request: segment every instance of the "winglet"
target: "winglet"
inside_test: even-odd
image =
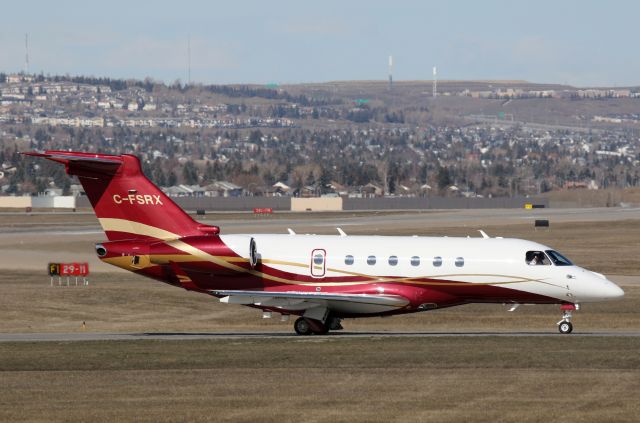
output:
[[[482,230],[478,230],[482,236],[482,238],[487,239],[491,237],[489,236]]]
[[[340,236],[343,237],[344,237],[348,235],[339,227],[337,228],[336,228]]]

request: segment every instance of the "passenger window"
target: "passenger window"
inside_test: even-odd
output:
[[[370,265],[375,265],[376,263],[376,257],[372,255],[367,257],[367,264]]]
[[[410,262],[412,266],[419,266],[420,264],[420,257],[416,256],[412,256]]]
[[[394,266],[396,266],[398,263],[398,257],[394,255],[395,256],[390,256],[388,260],[389,265]]]
[[[433,258],[433,266],[435,267],[439,267],[441,266],[443,261],[442,258],[443,257],[437,256]]]
[[[551,265],[551,263],[547,256],[541,251],[527,251],[525,257],[525,261],[527,264],[532,266],[537,265]]]
[[[346,255],[345,258],[345,264],[348,265],[353,265],[354,261],[354,256],[352,255]]]
[[[322,255],[320,254],[316,254],[314,257],[313,262],[314,260],[314,264],[319,265],[323,264],[324,259]]]
[[[463,267],[464,265],[464,258],[462,257],[457,257],[455,261],[455,266],[458,267]]]

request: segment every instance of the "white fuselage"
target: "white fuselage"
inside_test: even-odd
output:
[[[624,293],[618,286],[608,280],[604,276],[574,265],[557,265],[547,259],[547,264],[529,265],[526,259],[527,252],[545,252],[553,249],[527,240],[494,238],[363,236],[285,235],[258,235],[252,235],[256,242],[259,259],[276,270],[312,278],[298,284],[315,286],[317,290],[332,286],[344,286],[366,282],[332,282],[335,278],[364,276],[379,278],[380,284],[396,282],[400,278],[426,278],[437,281],[452,281],[501,287],[556,299],[560,302],[580,303],[599,301],[621,297]],[[222,240],[229,246],[233,246],[236,235],[221,235]]]

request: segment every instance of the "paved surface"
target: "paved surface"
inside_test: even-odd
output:
[[[365,216],[353,216],[354,212],[332,213],[328,218],[317,214],[312,216],[296,213],[279,214],[278,217],[255,217],[249,214],[243,219],[228,219],[221,216],[197,216],[198,220],[206,223],[219,225],[225,233],[287,233],[286,228],[327,228],[344,227],[347,232],[349,227],[371,228],[370,233],[374,234],[379,228],[414,227],[470,226],[479,229],[489,226],[510,224],[531,223],[536,219],[549,219],[552,224],[566,222],[616,221],[632,219],[640,219],[640,208],[631,207],[627,208],[609,208],[547,209],[526,210],[522,209],[480,209],[458,210],[435,210],[396,212],[371,212]],[[67,235],[98,235],[102,232],[98,224],[61,224],[44,226],[39,223],[38,227],[16,225],[16,227],[3,227],[0,233],[0,237],[13,234],[28,235]]]
[[[570,335],[562,335],[555,331],[543,332],[381,332],[370,331],[366,332],[333,332],[329,335],[302,337],[291,331],[281,332],[196,332],[192,333],[182,332],[158,333],[90,333],[86,332],[68,333],[6,333],[0,334],[0,343],[5,342],[71,342],[94,341],[125,341],[148,340],[167,340],[165,341],[203,339],[216,340],[243,339],[319,339],[323,337],[340,338],[395,338],[399,337],[416,338],[465,337],[559,337],[563,336],[578,337],[640,337],[640,332],[636,331],[614,332],[575,332]]]

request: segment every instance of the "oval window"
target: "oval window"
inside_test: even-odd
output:
[[[433,258],[433,266],[435,267],[439,267],[441,266],[443,261],[442,258],[443,257],[437,256]]]
[[[350,255],[346,255],[345,258],[345,264],[348,265],[353,265],[354,261],[354,256]]]
[[[390,256],[388,260],[389,265],[394,266],[396,266],[398,263],[398,257],[394,255],[395,256]]]
[[[367,264],[370,265],[375,265],[376,263],[376,257],[372,255],[373,256],[368,256],[367,260]]]
[[[457,257],[455,261],[455,266],[458,267],[463,267],[464,265],[464,258],[462,257]]]
[[[322,255],[320,254],[316,254],[314,257],[313,262],[314,260],[314,264],[319,265],[323,264],[324,259]]]
[[[418,256],[412,256],[410,262],[412,266],[419,266],[420,264],[420,257]]]

